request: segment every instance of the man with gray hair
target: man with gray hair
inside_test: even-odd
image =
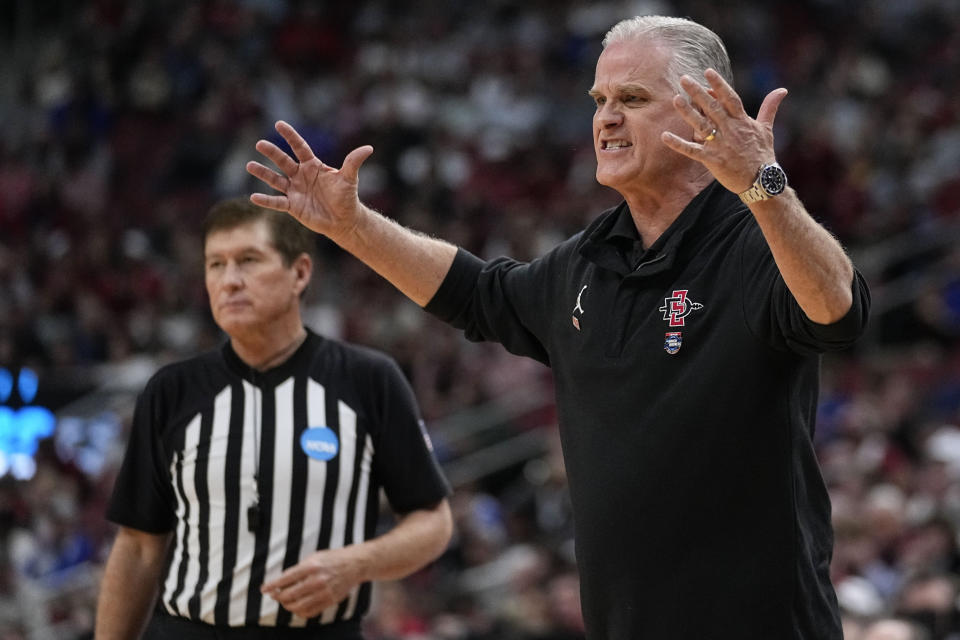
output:
[[[597,180],[622,195],[623,203],[601,214],[583,230],[528,264],[504,257],[486,262],[448,243],[408,230],[363,205],[357,197],[358,170],[374,149],[363,145],[347,155],[340,170],[322,163],[293,128],[281,121],[276,128],[292,147],[293,158],[265,140],[256,147],[279,171],[251,161],[247,170],[280,193],[252,195],[253,202],[288,213],[358,257],[431,313],[464,330],[468,340],[496,340],[512,351],[553,367],[560,428],[574,513],[577,557],[587,635],[591,640],[841,639],[838,607],[829,576],[832,541],[829,500],[812,445],[821,353],[852,345],[867,323],[869,292],[839,243],[808,214],[775,158],[773,125],[785,88],[767,94],[756,118],[749,117],[733,87],[727,52],[719,38],[701,25],[679,18],[641,17],[620,22],[608,32],[589,93],[594,102],[593,132]]]

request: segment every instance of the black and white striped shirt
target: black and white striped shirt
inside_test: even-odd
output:
[[[432,506],[450,492],[432,453],[412,392],[395,363],[383,354],[311,334],[289,361],[267,372],[256,372],[242,362],[227,343],[222,349],[161,369],[147,385],[136,407],[129,444],[108,511],[108,518],[117,524],[153,533],[173,532],[173,546],[160,588],[160,604],[169,614],[216,625],[296,627],[359,619],[370,605],[370,583],[356,587],[345,601],[309,621],[292,614],[259,592],[260,585],[316,550],[342,547],[374,536],[381,488],[396,513]],[[258,522],[251,528],[247,508],[258,504]]]

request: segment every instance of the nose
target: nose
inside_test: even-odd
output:
[[[239,289],[243,283],[242,272],[238,265],[232,261],[228,261],[225,265],[222,273],[221,282],[222,286],[231,290]]]
[[[598,108],[595,114],[595,120],[601,128],[609,128],[619,126],[623,120],[622,112],[616,107],[613,101],[609,101]]]

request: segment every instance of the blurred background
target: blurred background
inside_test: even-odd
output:
[[[89,637],[100,574],[115,531],[103,516],[138,391],[159,365],[216,346],[223,338],[210,320],[203,286],[199,220],[214,201],[259,189],[243,170],[258,138],[278,139],[271,125],[281,117],[300,129],[321,158],[336,167],[353,147],[370,142],[376,151],[360,172],[361,198],[402,223],[455,242],[484,257],[539,255],[619,199],[594,181],[589,89],[602,35],[620,18],[646,13],[688,16],[719,32],[729,48],[744,104],[754,114],[764,95],[780,85],[790,89],[776,122],[777,156],[808,208],[844,243],[871,284],[875,304],[868,334],[853,350],[825,358],[816,443],[833,501],[836,545],[833,571],[849,640],[873,619],[894,614],[915,621],[935,640],[960,637],[958,606],[960,491],[960,3],[955,0],[639,1],[394,1],[311,2],[290,0],[3,0],[0,4],[0,640]],[[397,359],[413,384],[442,462],[455,487],[456,538],[439,562],[400,583],[380,585],[366,628],[372,640],[572,640],[583,638],[563,467],[558,450],[550,370],[490,345],[471,344],[412,304],[354,259],[320,238],[318,269],[306,302],[306,319],[319,332],[384,349]]]

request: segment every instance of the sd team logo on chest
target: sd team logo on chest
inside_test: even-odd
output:
[[[663,313],[663,318],[668,324],[672,328],[685,326],[685,320],[692,312],[703,309],[703,304],[691,301],[688,296],[688,290],[673,290],[672,296],[664,299],[664,305],[658,309]],[[668,354],[676,354],[682,346],[682,331],[670,331],[665,334],[664,349]]]
[[[339,440],[336,433],[327,426],[318,426],[309,428],[302,433],[300,439],[300,445],[305,454],[314,459],[321,461],[328,461],[335,457],[339,451]]]

